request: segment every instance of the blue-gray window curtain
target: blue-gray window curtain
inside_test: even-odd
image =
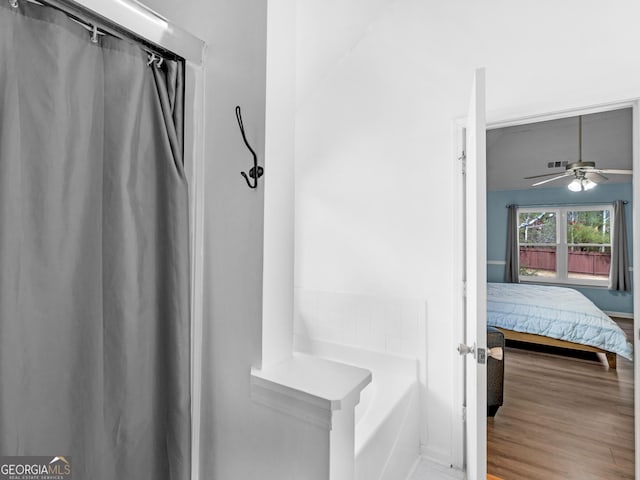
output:
[[[629,261],[627,239],[627,232],[624,201],[618,200],[613,203],[614,216],[613,226],[610,279],[609,290],[627,291],[631,291],[631,283],[629,271]]]
[[[166,60],[147,66],[148,55],[136,44],[104,35],[94,45],[87,30],[59,11],[20,0],[18,9],[0,0],[0,456],[45,455],[71,457],[73,478],[80,480],[187,480],[190,476],[190,378],[188,196],[181,155],[182,63]]]
[[[518,222],[517,205],[508,205],[507,233],[506,254],[505,273],[505,282],[510,283],[519,283],[519,260],[518,237]]]

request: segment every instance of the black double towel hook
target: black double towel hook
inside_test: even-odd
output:
[[[249,171],[248,176],[245,172],[241,172],[241,174],[245,179],[249,187],[253,189],[257,188],[258,184],[258,179],[263,175],[264,171],[263,167],[257,165],[257,155],[248,142],[245,132],[242,118],[240,106],[236,106],[235,109],[236,116],[243,140],[245,144],[251,153],[253,158],[253,167]],[[249,177],[253,179],[253,184],[249,179]]]

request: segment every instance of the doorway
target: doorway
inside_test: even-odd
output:
[[[632,169],[632,107],[627,107],[487,130],[487,278],[489,282],[504,282],[507,205],[518,204],[518,224],[525,217],[533,224],[520,227],[520,281],[542,289],[568,287],[578,291],[619,323],[632,339],[632,321],[633,299],[631,292],[612,292],[607,288],[611,247],[577,246],[583,237],[598,232],[590,241],[610,242],[610,218],[606,209],[618,198],[628,202],[629,211],[633,205],[631,176],[589,174],[597,184],[590,190],[574,192],[566,188],[576,176],[564,165],[579,161],[581,146],[584,161],[595,161],[598,168]],[[579,353],[569,350],[514,342],[509,345],[505,357],[504,405],[487,424],[487,471],[508,479],[518,471],[521,479],[554,476],[564,478],[585,478],[590,475],[603,478],[628,478],[633,475],[633,363],[618,355],[617,371],[600,364],[596,353]],[[558,242],[558,246],[528,243],[542,240]],[[577,245],[565,248],[563,256],[562,243]],[[545,212],[545,217],[538,220],[538,212]],[[595,221],[599,214],[602,221],[597,227]],[[633,242],[628,231],[629,245]]]
[[[565,111],[552,114],[531,116],[514,120],[506,120],[489,122],[488,129],[492,129],[523,125],[575,116],[601,113],[621,109],[631,109],[632,123],[632,141],[633,149],[632,156],[633,171],[638,170],[640,166],[639,140],[640,136],[640,115],[637,101],[630,101],[569,111]],[[633,232],[633,242],[628,246],[632,252],[640,252],[640,242],[638,236],[639,221],[634,216],[631,228]],[[632,199],[640,198],[640,180],[634,175],[632,185]],[[633,406],[636,427],[633,434],[637,445],[638,439],[638,399],[636,396]],[[638,365],[633,364],[632,383],[637,385],[639,378]],[[633,307],[632,312],[640,311],[639,300],[635,294],[632,301]],[[464,130],[458,127],[456,144],[461,148],[463,136],[459,133]],[[639,266],[638,255],[633,255],[633,272],[638,271]],[[504,265],[497,264],[493,265],[492,258],[489,258],[489,269],[504,268]],[[462,193],[464,187],[459,185],[457,195],[459,204],[464,197]],[[634,349],[638,349],[638,338],[633,334],[629,341],[634,344]],[[638,331],[638,319],[634,317],[633,321],[632,332]],[[637,450],[634,455],[636,459],[635,464],[636,475],[640,478],[638,470]],[[463,332],[463,326],[459,325],[459,332]],[[459,389],[463,391],[461,380]],[[460,437],[464,428],[460,427]],[[467,235],[463,230],[462,232],[463,237]],[[636,293],[635,282],[634,283],[634,293]]]

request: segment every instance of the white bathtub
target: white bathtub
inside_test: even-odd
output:
[[[419,457],[419,415],[417,369],[417,360],[370,351],[362,350],[336,344],[296,337],[296,351],[368,369],[372,372],[372,383],[362,391],[360,402],[355,409],[355,480],[403,480],[407,478]]]

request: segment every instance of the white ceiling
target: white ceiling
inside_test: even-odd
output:
[[[517,190],[530,188],[536,180],[526,180],[522,177],[566,171],[564,167],[548,168],[547,162],[566,161],[570,163],[578,161],[578,117],[569,117],[560,119],[489,130],[487,132],[487,187],[488,191],[501,190]],[[607,168],[632,169],[632,115],[631,108],[626,108],[583,116],[582,161],[595,161],[596,167]],[[609,175],[608,183],[631,182],[631,175]],[[548,188],[564,186],[569,182],[563,179],[556,182],[533,188]]]

